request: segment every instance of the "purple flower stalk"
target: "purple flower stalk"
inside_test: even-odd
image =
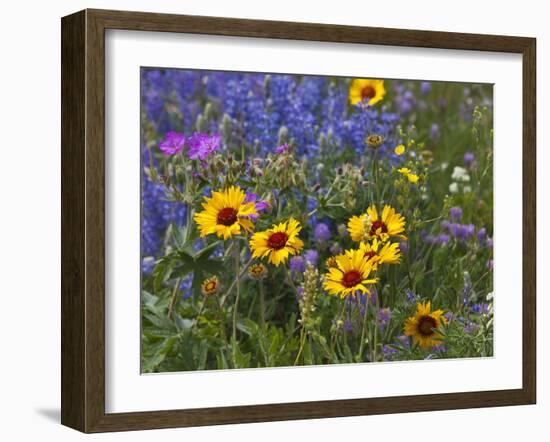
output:
[[[314,232],[314,236],[316,240],[321,241],[328,241],[331,237],[330,229],[329,228],[327,224],[323,223],[319,223],[315,228]]]
[[[305,273],[306,263],[302,256],[294,256],[290,259],[289,264],[289,268],[291,272],[300,273]]]
[[[487,237],[487,233],[485,228],[480,228],[482,229],[479,229],[477,234],[477,238],[480,243],[484,243]]]
[[[464,155],[464,163],[468,166],[470,167],[471,166],[475,163],[475,157],[473,153],[471,152],[466,152]]]
[[[421,94],[425,96],[429,94],[431,90],[431,83],[426,81],[422,82],[421,81],[420,88]]]
[[[317,266],[319,255],[317,251],[312,249],[309,249],[304,252],[303,256],[305,260],[305,261],[310,263],[314,266]]]
[[[163,154],[168,156],[177,154],[184,149],[185,141],[185,137],[183,134],[171,131],[167,133],[165,137],[159,144],[159,148],[163,153]]]
[[[275,150],[276,154],[284,154],[289,152],[290,151],[290,147],[288,143],[285,143],[277,147],[276,148]]]
[[[221,138],[219,134],[215,134],[211,136],[207,134],[203,133],[194,133],[190,138],[188,142],[189,148],[188,154],[190,159],[198,159],[202,161],[204,160],[214,152],[220,149]]]
[[[392,317],[392,311],[388,308],[382,308],[384,309],[380,309],[378,316],[380,330],[383,332],[390,321]]]
[[[450,216],[453,221],[458,221],[462,218],[463,212],[461,208],[459,207],[451,207],[450,210]]]

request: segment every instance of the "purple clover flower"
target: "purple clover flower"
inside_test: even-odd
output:
[[[303,256],[306,262],[307,262],[311,263],[314,267],[317,266],[319,255],[317,251],[312,249],[309,249],[304,252]]]
[[[393,360],[393,357],[399,353],[399,351],[389,345],[383,345],[382,350],[382,354],[384,359],[387,360]]]
[[[300,273],[305,273],[306,263],[302,256],[294,256],[290,259],[289,264],[289,268],[291,272]]]
[[[483,315],[484,313],[485,315],[489,313],[489,304],[485,303],[478,303],[480,304],[475,304],[471,306],[471,311],[474,313]]]
[[[472,224],[468,224],[451,223],[449,226],[449,233],[459,241],[464,242],[468,241],[475,233],[475,226]]]
[[[319,241],[328,241],[331,237],[331,233],[328,225],[324,223],[318,223],[316,227],[315,226],[314,235],[315,239]]]
[[[392,317],[392,311],[388,308],[383,308],[379,310],[379,312],[378,317],[380,330],[383,332],[390,321]]]
[[[462,218],[463,212],[461,208],[456,206],[450,208],[450,216],[453,221],[458,221]]]
[[[278,146],[275,150],[276,154],[285,154],[289,152],[290,151],[290,147],[288,143],[284,143],[284,144]]]
[[[190,159],[199,159],[203,161],[214,152],[220,149],[221,138],[219,134],[215,134],[211,136],[207,134],[203,133],[194,133],[190,138],[188,142],[189,148],[188,154]]]
[[[163,154],[168,156],[177,154],[184,149],[185,141],[185,137],[183,134],[171,131],[166,134],[164,139],[159,143],[159,148],[163,153]]]
[[[422,95],[426,96],[430,93],[431,89],[431,83],[426,81],[424,81],[420,83],[420,90]]]
[[[484,227],[479,229],[477,235],[477,239],[480,243],[484,243],[487,237],[487,233],[485,228]]]
[[[475,162],[475,157],[473,153],[474,152],[466,152],[464,155],[464,163],[469,167],[471,167]]]

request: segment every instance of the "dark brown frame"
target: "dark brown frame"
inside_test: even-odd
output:
[[[532,38],[331,25],[99,10],[84,10],[62,19],[62,357],[62,398],[61,423],[84,432],[98,432],[331,417],[529,404],[536,402],[536,150],[536,40]],[[105,198],[105,89],[104,78],[105,58],[105,29],[121,29],[284,39],[517,53],[523,56],[523,359],[523,384],[521,389],[293,403],[109,414],[105,414],[105,306],[104,302]]]

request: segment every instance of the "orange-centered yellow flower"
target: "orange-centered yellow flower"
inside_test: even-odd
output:
[[[382,242],[386,241],[391,237],[398,237],[405,240],[407,238],[402,234],[405,229],[405,218],[394,210],[395,209],[388,205],[385,206],[380,217],[376,208],[373,204],[367,210],[367,212],[359,216],[355,216],[351,217],[348,223],[348,230],[353,241],[367,241],[377,239]]]
[[[350,250],[343,254],[335,256],[336,267],[329,267],[328,272],[325,276],[324,287],[329,294],[343,298],[349,295],[354,295],[358,291],[363,293],[370,294],[370,290],[367,287],[367,285],[376,283],[378,279],[370,277],[371,273],[374,269],[374,265],[372,261],[365,259],[363,252],[356,250]]]
[[[353,79],[350,85],[349,94],[349,100],[352,106],[362,101],[367,102],[371,106],[377,103],[383,99],[386,93],[383,80],[371,79]]]
[[[426,349],[441,344],[443,337],[438,330],[442,324],[447,323],[442,310],[438,310],[431,312],[431,305],[429,301],[427,302],[417,304],[417,313],[412,317],[410,317],[406,320],[404,330],[405,335],[414,337],[414,343],[420,345],[421,348]]]
[[[384,264],[398,264],[400,260],[401,256],[399,244],[397,243],[386,242],[382,247],[382,243],[375,238],[371,243],[367,242],[362,242],[359,247],[359,249],[364,255],[365,259],[372,261],[375,267]]]
[[[223,191],[216,191],[212,192],[212,198],[205,197],[205,202],[202,203],[203,211],[195,214],[194,219],[198,226],[201,238],[210,234],[215,234],[220,238],[226,240],[233,236],[241,233],[243,229],[248,232],[252,231],[254,226],[249,217],[258,215],[254,202],[244,203],[246,196],[244,191],[237,186],[233,186]]]
[[[294,255],[298,253],[302,250],[304,244],[298,235],[302,228],[297,220],[290,218],[287,222],[283,222],[272,226],[272,228],[264,231],[254,233],[250,240],[250,245],[253,258],[267,258],[269,262],[277,266],[282,263],[285,263],[289,255]]]

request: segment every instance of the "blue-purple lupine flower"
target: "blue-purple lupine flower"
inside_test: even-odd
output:
[[[310,263],[315,267],[317,266],[319,255],[317,251],[313,249],[309,249],[304,252],[303,256],[305,260],[305,261]]]
[[[190,159],[198,159],[202,161],[204,160],[214,152],[220,149],[220,144],[221,138],[219,134],[210,135],[203,133],[195,133],[189,138],[188,143],[189,149],[188,154]]]
[[[185,137],[183,134],[171,131],[166,134],[164,139],[159,143],[159,148],[163,153],[165,155],[174,155],[180,152],[184,149],[185,141]]]
[[[394,356],[396,356],[399,352],[397,349],[389,345],[383,345],[382,350],[382,355],[385,361],[386,360],[393,360]]]
[[[316,240],[321,241],[327,241],[331,238],[331,234],[330,229],[328,225],[324,223],[318,223],[315,228],[314,231],[314,236]]]
[[[424,81],[420,83],[420,88],[421,94],[425,96],[429,94],[431,90],[431,83],[426,81]]]
[[[487,315],[489,312],[489,304],[485,303],[479,303],[471,306],[471,310],[474,314],[475,313],[483,315]]]
[[[465,242],[472,238],[475,233],[475,226],[472,224],[468,224],[450,223],[448,228],[451,235],[457,239],[458,241]]]
[[[187,277],[183,279],[181,283],[180,282],[179,290],[183,299],[187,299],[191,297],[193,293],[192,286],[192,278],[191,276],[187,276]]]
[[[378,317],[380,330],[383,332],[390,321],[392,317],[392,311],[388,308],[383,308],[379,310],[379,312]]]
[[[452,220],[456,222],[460,220],[462,218],[463,212],[461,208],[456,206],[450,208],[450,216]]]
[[[411,304],[416,302],[416,296],[411,290],[407,289],[406,292],[406,298],[407,302]]]
[[[480,243],[484,244],[487,238],[487,232],[485,228],[483,227],[484,228],[480,228],[477,233],[477,239]]]
[[[471,152],[466,152],[464,155],[464,162],[468,167],[472,166],[475,162],[475,157],[473,153]]]
[[[494,262],[491,258],[487,263],[487,267],[489,270],[493,270],[494,268]]]
[[[306,262],[302,256],[294,256],[290,258],[289,264],[289,268],[291,272],[300,273],[304,273],[305,271],[306,266]]]

